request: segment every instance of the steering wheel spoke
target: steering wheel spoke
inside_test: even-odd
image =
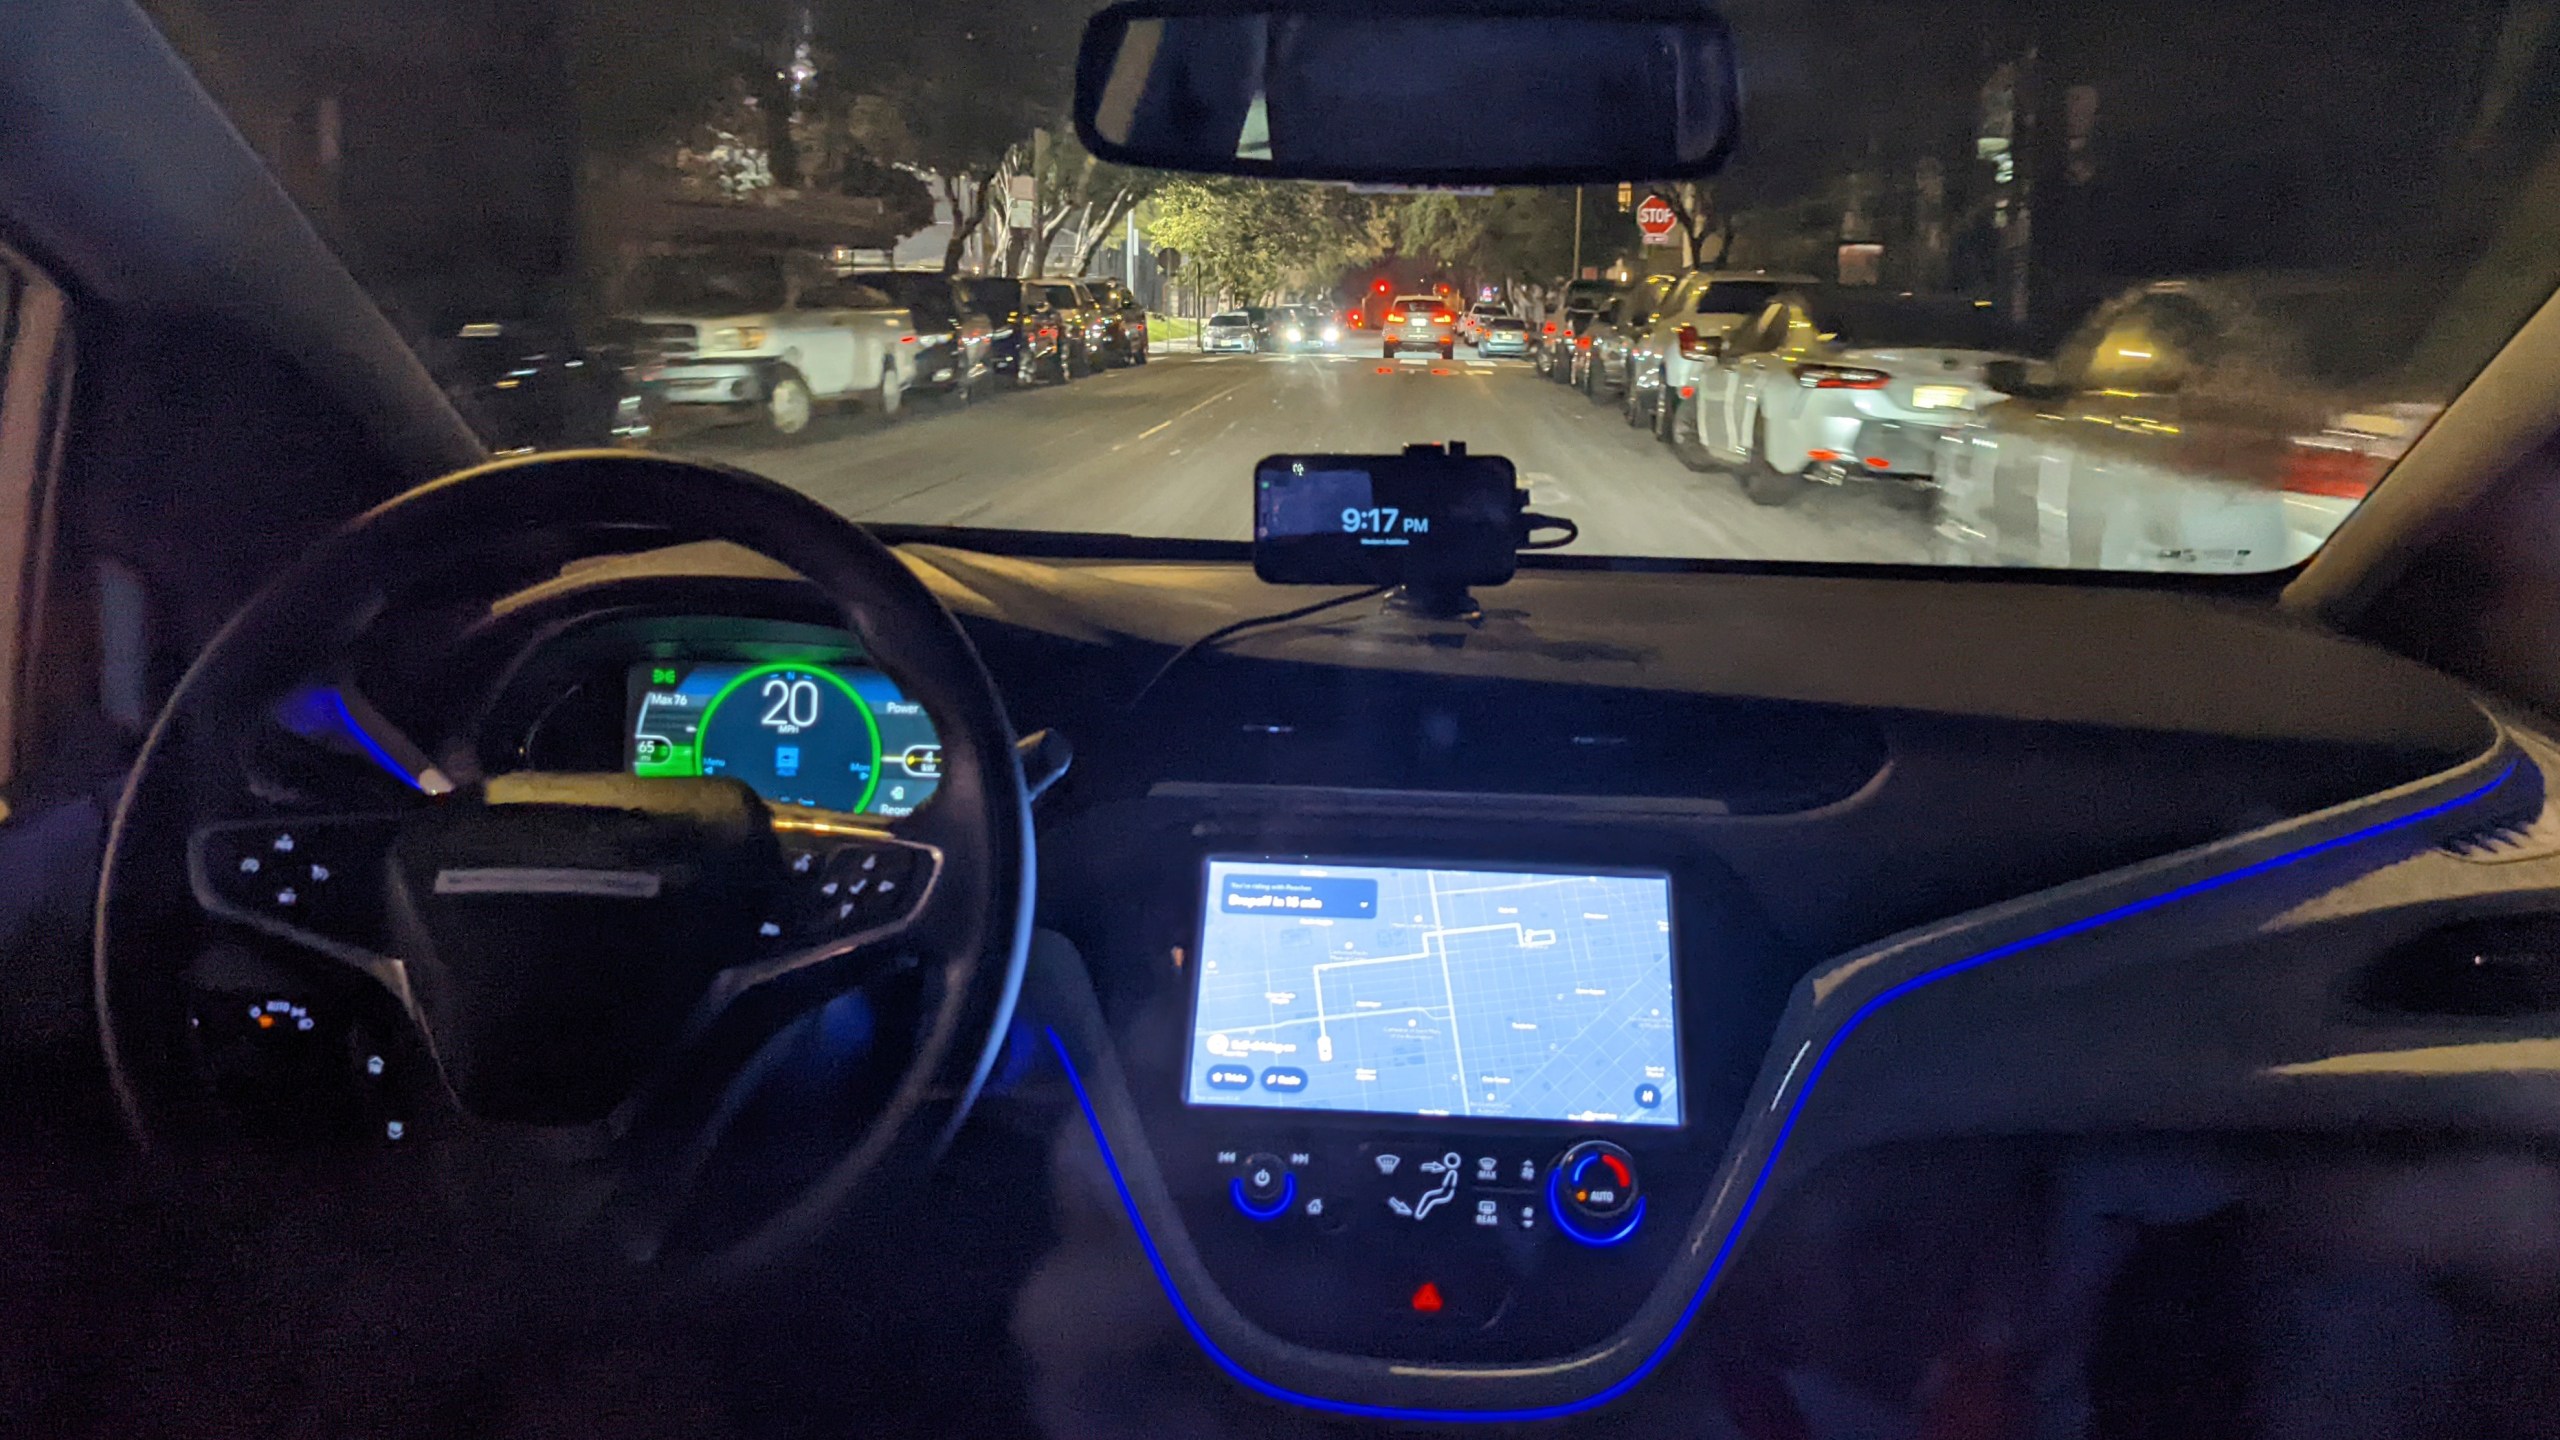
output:
[[[278,817],[207,824],[190,834],[187,852],[188,881],[196,902],[207,913],[357,969],[378,982],[406,1007],[412,1003],[404,965],[393,956],[384,918],[390,846],[404,817],[396,811]]]

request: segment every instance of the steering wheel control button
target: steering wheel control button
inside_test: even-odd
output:
[[[1548,1196],[1558,1227],[1573,1238],[1589,1245],[1612,1245],[1627,1238],[1641,1221],[1644,1201],[1633,1155],[1611,1142],[1594,1140],[1577,1143],[1563,1154],[1550,1170]]]
[[[794,849],[786,855],[780,907],[759,925],[758,936],[769,948],[780,949],[815,944],[887,926],[905,917],[930,870],[924,852],[889,841],[857,842]]]
[[[210,826],[198,832],[193,842],[199,896],[213,912],[231,918],[286,927],[290,933],[368,947],[377,940],[384,857],[394,826],[388,818],[346,817],[242,822]]]
[[[1296,1176],[1278,1156],[1264,1151],[1245,1156],[1230,1184],[1231,1197],[1237,1209],[1250,1219],[1260,1222],[1276,1219],[1291,1209],[1296,1198]]]

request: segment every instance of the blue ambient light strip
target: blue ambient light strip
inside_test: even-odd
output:
[[[1435,1423],[1510,1423],[1561,1418],[1596,1408],[1623,1395],[1657,1369],[1686,1332],[1733,1253],[1817,1082],[1848,1036],[1884,1005],[1934,982],[2055,941],[2070,938],[2228,885],[2418,824],[2469,805],[2504,785],[2520,763],[2511,760],[2498,774],[2474,790],[2424,809],[2142,898],[1920,973],[1885,989],[1861,1004],[1833,1034],[1809,1069],[1753,1183],[1699,1285],[1662,1341],[1627,1375],[1585,1398],[1542,1406],[1502,1410],[1405,1407],[1335,1400],[1289,1390],[1252,1374],[1217,1345],[1187,1306],[1146,1226],[1078,1070],[1054,1026],[1046,1034],[1077,1097],[1128,1216],[1178,1318],[1206,1354],[1229,1375],[1255,1392],[1294,1405],[1362,1418]]]

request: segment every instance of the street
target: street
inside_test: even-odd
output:
[[[786,482],[857,520],[1239,540],[1249,538],[1252,465],[1273,452],[1389,452],[1411,442],[1454,440],[1514,460],[1538,510],[1570,517],[1581,527],[1574,554],[1891,563],[1930,559],[1929,522],[1868,489],[1816,487],[1786,508],[1753,505],[1729,475],[1691,473],[1646,432],[1626,427],[1615,403],[1596,405],[1520,360],[1476,361],[1463,345],[1453,361],[1434,356],[1157,354],[1152,363],[1027,392],[1001,391],[964,407],[922,398],[888,425],[864,414],[829,415],[797,440],[780,442],[742,425],[703,431],[669,445],[678,452],[737,463]]]

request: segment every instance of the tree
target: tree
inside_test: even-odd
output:
[[[1045,144],[1036,146],[1028,170],[1037,170],[1039,202],[1027,235],[1028,255],[1021,274],[1045,273],[1052,248],[1070,230],[1079,238],[1073,273],[1083,275],[1122,218],[1168,178],[1161,172],[1138,170],[1106,163],[1089,154],[1067,129],[1048,132]]]
[[[1146,229],[1153,243],[1178,249],[1185,257],[1185,279],[1212,297],[1260,299],[1286,287],[1303,290],[1331,285],[1347,267],[1370,262],[1392,247],[1392,228],[1376,199],[1337,188],[1279,182],[1186,178],[1169,179],[1153,195]]]
[[[1397,215],[1401,252],[1425,257],[1460,274],[1470,285],[1519,281],[1543,282],[1565,272],[1572,264],[1574,206],[1571,190],[1515,188],[1480,197],[1436,191],[1406,200]]]
[[[955,270],[970,240],[985,225],[997,196],[996,179],[1036,128],[1059,121],[1068,90],[1070,67],[1083,16],[1032,0],[990,0],[965,6],[918,5],[898,0],[811,0],[811,42],[821,58],[819,83],[851,96],[871,97],[898,118],[893,134],[883,132],[871,158],[935,175],[954,218],[944,268]]]

